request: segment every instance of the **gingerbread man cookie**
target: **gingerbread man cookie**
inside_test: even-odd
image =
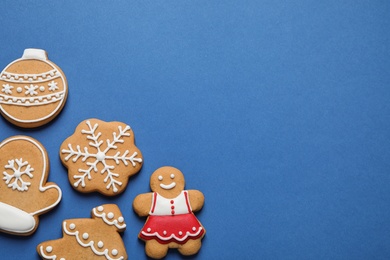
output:
[[[92,218],[76,219],[70,219],[63,221],[62,225],[63,237],[59,239],[43,242],[37,246],[37,251],[42,259],[55,259],[59,260],[72,259],[96,259],[119,260],[126,260],[128,257],[120,234],[126,230],[126,225],[123,217],[117,205],[113,204],[106,204],[92,209]]]
[[[183,174],[176,168],[166,166],[158,169],[153,173],[150,179],[150,187],[153,192],[138,195],[133,202],[133,210],[140,216],[148,216],[146,223],[139,234],[139,238],[146,242],[145,251],[148,256],[156,259],[160,259],[166,255],[169,248],[177,248],[180,253],[184,255],[192,255],[197,253],[201,246],[201,240],[206,232],[204,228],[193,213],[201,209],[204,203],[204,196],[199,190],[184,190],[185,182]]]
[[[15,136],[7,139],[0,143],[0,169],[2,173],[2,178],[0,181],[0,231],[17,235],[28,235],[33,233],[38,226],[39,221],[38,216],[50,210],[60,202],[61,198],[61,189],[53,183],[46,183],[49,170],[49,160],[46,152],[43,146],[35,139],[25,136]]]
[[[66,139],[62,144],[60,150],[60,155],[62,162],[68,169],[68,178],[73,187],[78,191],[87,193],[97,191],[105,195],[111,196],[123,192],[128,182],[129,177],[137,173],[141,168],[143,161],[141,152],[135,145],[134,134],[130,126],[120,122],[106,122],[96,119],[90,119],[82,122],[78,125],[73,135]]]
[[[26,49],[22,57],[9,64],[0,74],[0,112],[8,121],[18,126],[28,128],[38,127],[47,123],[56,117],[62,109],[66,101],[68,92],[67,81],[65,75],[59,67],[48,59],[47,53],[43,50],[39,49]]]

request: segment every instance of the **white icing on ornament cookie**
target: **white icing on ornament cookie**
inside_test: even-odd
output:
[[[36,49],[25,49],[23,57],[10,63],[0,74],[0,112],[8,121],[18,126],[29,128],[41,126],[47,123],[57,116],[62,109],[67,99],[68,89],[66,77],[60,68],[48,59],[47,54],[44,50]]]

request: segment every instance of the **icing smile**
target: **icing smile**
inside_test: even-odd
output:
[[[171,183],[167,185],[163,185],[165,184],[160,183],[160,187],[166,190],[169,190],[175,187],[176,185],[176,183],[174,182]]]

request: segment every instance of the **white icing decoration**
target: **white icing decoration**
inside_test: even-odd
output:
[[[174,179],[175,175],[173,174],[171,174],[170,177],[172,179]]]
[[[196,229],[196,227],[192,227],[192,230],[195,231]]]
[[[73,230],[75,229],[76,225],[73,223],[72,222],[69,226],[70,229]]]
[[[176,185],[176,183],[174,182],[171,183],[167,185],[163,185],[165,184],[160,183],[160,187],[166,190],[168,190],[173,189]]]
[[[121,215],[118,219],[119,224],[120,223],[123,223],[124,221],[124,219]]]
[[[168,233],[164,230],[163,233],[165,235]]]
[[[36,224],[35,220],[32,215],[22,210],[10,205],[0,202],[0,229],[14,233],[22,234],[24,233],[28,233],[33,230]]]
[[[43,188],[43,184],[47,178],[46,174],[48,162],[47,161],[47,156],[45,152],[41,146],[36,142],[28,137],[22,136],[17,136],[8,139],[0,144],[0,148],[1,148],[8,143],[17,140],[23,140],[31,143],[36,146],[39,150],[41,154],[43,168],[42,169],[42,174],[39,185],[39,190],[42,192],[52,188],[57,189],[58,193],[58,197],[56,201],[52,204],[46,207],[31,213],[24,212],[25,214],[29,214],[33,220],[33,216],[44,212],[48,211],[57,205],[60,201],[62,197],[62,192],[60,188],[56,185],[48,185]],[[33,229],[34,227],[29,230],[20,230],[18,225],[24,225],[23,222],[26,221],[25,217],[21,222],[16,216],[12,218],[12,217],[8,219],[4,219],[3,210],[1,210],[2,214],[0,214],[0,227],[14,233],[27,233]],[[34,220],[34,226],[36,225],[35,220]],[[11,220],[12,223],[7,222]],[[17,214],[20,216],[22,214]],[[5,205],[7,204],[1,203]]]
[[[127,226],[126,225],[125,223],[121,224],[118,223],[118,220],[115,219],[111,221],[106,218],[106,213],[102,212],[103,213],[98,213],[96,209],[95,207],[93,210],[93,214],[97,217],[103,218],[102,219],[106,224],[110,225],[114,225],[119,229],[123,229]]]
[[[104,243],[101,241],[99,241],[97,245],[100,249],[101,248],[104,246]]]
[[[10,174],[8,174],[5,170],[3,173],[4,176],[3,179],[7,185],[7,186],[13,190],[17,189],[19,191],[27,191],[29,185],[30,187],[31,183],[27,182],[22,179],[23,175],[27,175],[28,177],[33,178],[33,174],[32,173],[34,170],[28,162],[26,161],[24,161],[24,163],[22,158],[18,159],[16,159],[8,160],[8,165],[5,165],[5,169],[10,169],[14,173]]]
[[[79,231],[72,232],[67,229],[66,225],[66,221],[64,221],[63,224],[63,228],[64,232],[68,235],[75,236],[76,239],[79,245],[83,247],[90,247],[95,254],[99,256],[104,256],[109,260],[120,260],[124,259],[124,256],[120,256],[119,258],[111,258],[109,255],[108,249],[106,249],[102,251],[97,250],[94,245],[94,241],[89,241],[88,243],[84,243],[80,238],[79,235]]]
[[[147,232],[151,232],[151,228],[147,228]]]
[[[46,252],[51,253],[53,249],[51,246],[47,246],[46,248]]]
[[[65,260],[65,258],[60,258],[60,260]]]
[[[84,238],[82,239],[88,239],[89,238],[89,234],[87,233],[83,233],[82,237]]]
[[[112,251],[112,255],[116,256],[118,254],[118,250],[117,249],[113,249]]]
[[[40,254],[46,259],[50,259],[54,260],[58,257],[56,255],[50,256],[46,255],[46,252],[45,254],[43,246],[40,246]]]
[[[107,215],[108,218],[111,219],[115,216],[114,215],[112,212],[109,212]]]
[[[45,91],[45,87],[44,86],[40,86],[39,89],[42,93],[43,92]]]
[[[88,169],[79,169],[78,171],[84,174],[78,175],[74,175],[73,178],[78,180],[73,184],[76,188],[81,184],[82,188],[86,186],[85,179],[91,180],[91,171],[98,172],[97,166],[99,162],[105,167],[99,172],[102,174],[107,173],[104,183],[109,183],[106,187],[107,190],[112,188],[114,193],[118,191],[117,185],[121,186],[123,183],[114,178],[119,177],[119,173],[112,172],[115,167],[114,163],[109,164],[108,161],[113,161],[118,165],[122,163],[127,166],[129,161],[135,168],[136,162],[141,163],[143,158],[137,158],[138,153],[134,152],[131,156],[127,156],[129,152],[127,149],[121,156],[119,150],[113,157],[106,154],[113,149],[117,149],[116,143],[124,143],[123,137],[129,137],[130,133],[127,132],[131,129],[128,125],[123,130],[121,126],[118,126],[119,133],[113,132],[113,141],[107,140],[107,147],[103,150],[101,150],[101,146],[104,142],[100,140],[101,132],[95,133],[98,126],[97,122],[92,128],[90,121],[86,121],[89,130],[82,129],[81,134],[87,134],[87,139],[92,141],[88,144],[98,150],[93,154],[88,151],[88,147],[83,147],[83,152],[78,144],[74,150],[71,144],[68,144],[69,150],[63,149],[61,152],[69,155],[65,157],[65,161],[68,161],[73,156],[72,162],[76,162],[81,156],[84,163],[87,159],[94,159],[94,161],[86,162]]]
[[[100,206],[96,209],[101,212],[102,211],[104,210],[103,206]]]
[[[48,81],[47,77],[46,75],[53,71],[55,75],[52,79],[59,78],[62,84],[63,88],[63,93],[67,93],[67,85],[65,77],[60,73],[58,71],[55,64],[48,60],[45,50],[34,49],[32,51],[28,51],[32,49],[26,49],[23,57],[12,62],[1,72],[0,76],[3,80],[7,82],[24,83],[30,83],[29,78],[34,76],[37,78],[32,82],[36,83]],[[14,116],[5,110],[2,106],[2,104],[7,105],[19,105],[20,102],[12,103],[12,101],[0,96],[0,109],[2,113],[10,119],[16,122],[23,123],[36,123],[44,121],[53,117],[62,108],[65,101],[65,94],[62,94],[62,96],[57,98],[54,102],[53,99],[44,100],[44,102],[40,105],[44,105],[56,102],[58,101],[56,108],[52,110],[49,114],[43,115],[42,117],[33,119],[24,119],[18,118]],[[27,58],[34,58],[40,59],[52,68],[50,71],[37,74],[16,74],[7,72],[7,69],[14,64],[21,61],[23,61]],[[26,104],[22,101],[21,103],[25,106],[31,106],[28,104]],[[19,80],[15,79],[18,75]],[[11,76],[14,78],[11,81]]]
[[[181,236],[183,234],[182,231],[179,231],[179,235]]]
[[[58,89],[57,82],[55,82],[54,80],[52,81],[48,84],[49,88],[50,91],[54,91]]]
[[[185,235],[179,238],[173,234],[172,233],[169,237],[165,237],[161,236],[158,232],[151,233],[147,233],[143,231],[141,233],[145,236],[152,236],[150,237],[156,236],[160,239],[165,241],[169,240],[173,238],[178,241],[183,241],[189,237],[195,237],[199,235],[202,229],[202,227],[199,227],[199,229],[196,233],[192,234],[191,233],[187,231]],[[163,234],[166,235],[166,231],[164,231]]]
[[[25,86],[26,91],[25,94],[28,95],[33,96],[38,94],[39,93],[35,90],[39,87],[36,85],[30,84],[30,86]]]
[[[172,215],[171,210],[172,212],[171,206],[173,205],[175,206],[174,211],[175,211],[175,215],[191,213],[192,211],[191,207],[190,206],[189,201],[186,201],[186,198],[185,193],[188,192],[184,190],[175,198],[166,198],[157,193],[157,196],[152,196],[152,202],[151,209],[149,213],[149,215],[156,215],[161,216],[168,215]],[[151,211],[154,205],[154,208],[152,213]],[[173,201],[173,204],[171,204],[171,201]]]
[[[2,92],[6,94],[12,94],[12,89],[15,88],[11,85],[7,84],[3,84]]]
[[[25,49],[23,54],[22,59],[34,59],[47,60],[47,55],[45,51],[41,49],[30,48],[26,48],[28,49]]]
[[[22,87],[18,87],[17,90],[18,93],[20,93],[24,90],[23,89]]]
[[[162,181],[163,179],[163,178],[160,174],[158,177],[158,180]]]
[[[0,95],[0,106],[3,102],[3,104],[7,104],[11,103],[15,105],[24,106],[31,106],[44,105],[52,103],[54,103],[63,99],[65,95],[65,94],[64,90],[60,92],[54,93],[41,96],[23,98],[25,97],[14,97],[1,94]],[[18,88],[17,90],[19,93],[23,90]],[[29,102],[33,103],[35,104],[26,104]]]

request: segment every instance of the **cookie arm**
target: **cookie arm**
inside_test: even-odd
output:
[[[136,213],[140,216],[147,216],[149,215],[150,207],[151,209],[152,199],[153,193],[147,193],[143,194],[137,195],[133,202],[133,208]]]
[[[188,190],[189,197],[189,201],[193,212],[199,211],[203,206],[204,202],[204,197],[203,193],[197,190]]]

